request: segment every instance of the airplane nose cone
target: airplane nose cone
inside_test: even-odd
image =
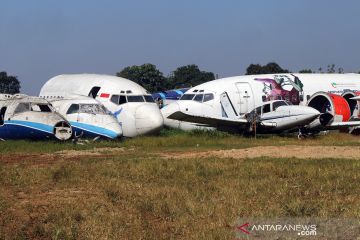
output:
[[[164,122],[162,115],[157,105],[155,104],[149,104],[147,105],[143,105],[139,107],[136,109],[135,118],[136,129],[138,133],[138,134],[142,135],[145,134],[154,133],[160,131],[163,126]]]
[[[174,113],[178,111],[180,111],[180,107],[178,103],[176,102],[172,102],[174,103],[169,104],[161,109],[161,112],[164,118],[164,125],[168,127],[175,128],[179,128],[179,126],[180,122],[176,120],[170,119],[167,117]]]
[[[112,122],[107,124],[106,123],[106,128],[108,131],[109,132],[108,137],[112,139],[120,138],[123,134],[122,128],[121,127],[119,123],[117,122]]]

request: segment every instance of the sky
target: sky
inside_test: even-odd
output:
[[[0,0],[0,70],[19,77],[23,93],[38,95],[41,87],[51,77],[66,73],[87,73],[114,74],[127,66],[152,63],[166,75],[180,66],[197,63],[201,70],[214,72],[220,77],[243,75],[248,65],[252,63],[264,64],[274,61],[284,68],[295,72],[305,68],[316,70],[321,66],[324,70],[328,64],[335,64],[348,72],[358,72],[360,68],[360,0],[223,0],[105,0]]]

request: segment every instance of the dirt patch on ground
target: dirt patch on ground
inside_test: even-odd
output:
[[[249,158],[266,157],[289,158],[309,158],[313,159],[330,158],[335,158],[356,159],[360,158],[360,147],[356,146],[296,146],[290,145],[288,146],[261,146],[242,149],[220,150],[216,151],[196,152],[178,153],[162,155],[165,158],[199,158],[210,157],[231,158],[242,159]]]
[[[39,165],[46,165],[54,163],[60,160],[73,161],[79,160],[84,158],[91,157],[95,158],[98,157],[109,157],[117,155],[120,153],[126,152],[124,148],[96,148],[88,150],[65,150],[52,153],[45,153],[23,154],[24,153],[18,154],[5,154],[0,156],[0,162],[8,164],[16,164],[23,163]],[[128,151],[132,151],[135,149],[128,149]]]

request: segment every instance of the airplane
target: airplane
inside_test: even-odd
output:
[[[80,136],[86,138],[95,138],[114,139],[118,138],[122,136],[122,131],[121,127],[119,123],[113,114],[108,111],[101,103],[94,99],[87,96],[75,95],[69,95],[59,99],[53,99],[49,101],[58,113],[59,113],[67,119],[73,128],[74,136],[76,139]]]
[[[163,117],[157,105],[152,97],[144,88],[132,81],[119,77],[107,75],[89,74],[69,74],[67,75],[59,75],[52,78],[45,83],[41,89],[40,96],[48,100],[61,98],[69,94],[75,94],[88,96],[95,99],[104,105],[116,117],[122,128],[124,137],[131,137],[158,132],[163,126]]]
[[[45,100],[41,98],[28,96],[21,94],[14,95],[6,94],[0,94],[0,138],[4,140],[15,139],[29,139],[38,140],[49,139],[62,140],[62,141],[70,139],[72,135],[72,127],[60,114],[56,113],[50,104]]]
[[[266,75],[251,75],[225,78],[215,80],[201,84],[190,89],[182,96],[180,100],[168,105],[161,110],[163,114],[165,126],[182,128],[184,130],[189,130],[197,128],[211,127],[220,128],[226,125],[224,121],[233,121],[235,120],[243,122],[242,126],[246,126],[245,121],[250,122],[246,118],[254,109],[262,109],[266,108],[266,112],[270,112],[276,110],[271,108],[271,101],[283,100],[296,106],[288,106],[293,108],[299,105],[302,107],[310,107],[317,110],[320,114],[310,123],[306,125],[300,124],[299,129],[299,136],[311,134],[330,129],[341,129],[360,125],[358,121],[349,121],[359,116],[359,102],[351,98],[360,95],[358,91],[360,88],[360,74],[268,74]],[[263,109],[261,113],[257,110],[261,126],[265,116]],[[210,120],[217,123],[209,124]],[[305,114],[307,110],[303,109]],[[198,120],[201,116],[202,120]]]

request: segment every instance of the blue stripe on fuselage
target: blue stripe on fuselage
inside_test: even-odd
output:
[[[55,136],[54,135],[53,131],[54,127],[49,125],[44,124],[35,122],[16,120],[8,120],[10,121],[5,121],[4,125],[0,127],[0,138],[9,139],[41,139],[52,138]]]
[[[101,136],[113,139],[119,136],[118,135],[116,132],[115,132],[105,128],[100,127],[93,125],[83,123],[75,122],[70,122],[74,130],[73,132],[79,132],[77,131],[84,132],[84,136],[92,137]],[[81,133],[77,133],[78,135]]]

